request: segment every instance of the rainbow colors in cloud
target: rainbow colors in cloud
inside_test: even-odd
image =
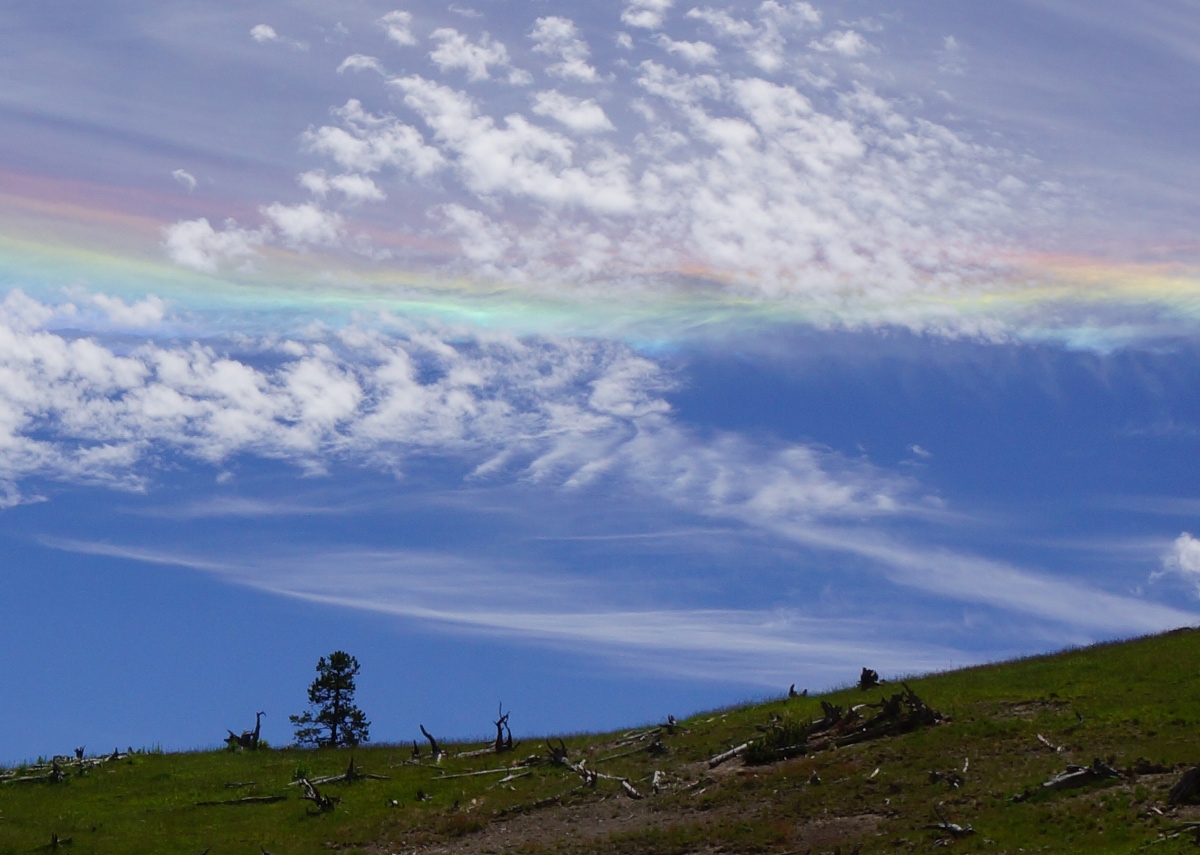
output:
[[[375,261],[338,252],[265,246],[244,266],[209,275],[170,262],[163,247],[164,222],[152,213],[134,213],[132,207],[179,209],[178,199],[122,198],[126,211],[92,204],[96,188],[5,175],[0,238],[0,273],[4,285],[50,301],[73,290],[99,291],[131,300],[157,295],[200,336],[238,319],[251,327],[298,326],[316,319],[337,325],[352,318],[367,324],[381,313],[528,333],[612,336],[631,340],[664,341],[775,324],[802,324],[854,328],[897,325],[927,332],[995,338],[1049,338],[1089,347],[1190,330],[1200,317],[1200,268],[1184,264],[1117,262],[1096,258],[1038,253],[997,255],[989,276],[977,275],[968,283],[901,294],[805,292],[801,276],[791,288],[768,296],[752,283],[705,269],[667,270],[610,283],[532,282],[515,277],[457,274],[447,266],[412,270],[390,260]],[[439,250],[448,256],[454,250],[445,240]]]

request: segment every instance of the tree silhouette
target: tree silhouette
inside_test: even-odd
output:
[[[319,676],[309,685],[308,698],[311,709],[299,715],[288,716],[296,729],[297,743],[318,746],[351,746],[368,741],[369,722],[362,711],[353,702],[355,690],[355,679],[360,667],[356,658],[340,650],[319,659],[316,669]]]

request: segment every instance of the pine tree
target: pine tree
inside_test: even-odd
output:
[[[355,679],[360,667],[356,658],[340,650],[320,658],[316,668],[318,675],[308,688],[309,711],[288,717],[296,728],[296,739],[299,744],[322,746],[351,746],[368,741],[369,722],[362,711],[353,702],[355,690]]]

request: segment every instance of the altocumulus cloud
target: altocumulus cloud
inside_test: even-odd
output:
[[[499,474],[579,488],[606,474],[616,474],[642,489],[689,506],[726,514],[759,512],[813,518],[857,517],[898,512],[910,501],[911,482],[803,445],[764,450],[730,435],[701,441],[674,423],[662,394],[673,381],[659,366],[622,345],[567,339],[518,339],[511,336],[413,326],[390,332],[349,327],[315,340],[248,343],[240,358],[197,343],[146,344],[120,354],[91,338],[69,338],[45,328],[54,317],[75,311],[75,305],[50,307],[13,291],[0,306],[0,476],[11,502],[17,500],[21,480],[37,476],[141,489],[152,478],[156,455],[167,450],[216,465],[242,453],[289,461],[317,473],[336,462],[400,471],[410,453],[437,453],[473,462],[476,478]],[[132,328],[165,311],[156,298],[132,307],[102,296],[92,302]]]
[[[699,435],[675,422],[664,396],[674,381],[660,366],[622,345],[591,340],[507,335],[400,323],[393,329],[349,327],[303,339],[243,340],[236,355],[197,343],[145,344],[120,354],[93,338],[69,337],[49,330],[51,321],[79,312],[75,304],[48,306],[12,291],[0,306],[0,480],[6,505],[22,502],[22,484],[40,478],[142,491],[152,485],[163,457],[178,455],[218,467],[241,455],[288,461],[304,473],[321,474],[338,464],[401,473],[413,455],[441,457],[467,464],[468,481],[530,482],[554,490],[585,490],[600,480],[615,482],[635,495],[793,542],[806,549],[865,558],[893,584],[1092,631],[1144,631],[1189,622],[1189,613],[1068,583],[972,556],[907,545],[884,534],[887,519],[937,519],[942,508],[913,480],[811,445],[758,443],[733,434]],[[354,583],[272,583],[241,573],[240,582],[349,605],[367,603]],[[89,304],[135,329],[165,312],[160,300],[130,306],[104,297]],[[1177,544],[1180,571],[1196,576],[1195,541],[1185,535]],[[463,622],[465,613],[442,600],[429,606],[428,618]],[[550,609],[533,623],[558,627]]]
[[[802,306],[814,317],[952,330],[960,323],[946,297],[969,296],[1004,273],[1003,254],[1012,235],[1049,221],[1057,203],[1052,185],[1039,181],[1030,163],[921,116],[907,100],[879,92],[875,48],[846,24],[829,27],[813,4],[767,1],[745,12],[700,7],[677,11],[669,0],[636,0],[625,5],[620,20],[644,33],[606,67],[597,64],[579,27],[568,17],[533,18],[518,52],[484,32],[474,38],[450,26],[432,29],[426,63],[409,63],[405,75],[389,76],[377,59],[353,53],[336,70],[371,69],[384,76],[387,99],[378,96],[378,84],[331,110],[333,121],[301,131],[302,146],[337,170],[308,170],[298,181],[316,200],[261,205],[262,227],[213,229],[206,220],[184,220],[167,230],[166,251],[177,263],[210,272],[243,262],[259,243],[322,245],[333,251],[354,220],[334,203],[383,205],[408,229],[442,241],[441,271],[574,295],[607,284],[649,297],[698,279],[735,296]],[[557,86],[534,92],[524,113],[495,81],[525,84],[551,77]],[[380,21],[394,43],[415,46],[410,15],[394,11]],[[686,23],[694,37],[675,38]],[[929,297],[920,309],[904,300]]]

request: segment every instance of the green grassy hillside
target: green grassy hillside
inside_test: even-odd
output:
[[[612,734],[572,736],[559,740],[527,739],[509,753],[486,752],[484,745],[451,745],[436,764],[426,743],[415,760],[411,746],[364,746],[354,750],[354,780],[319,783],[320,778],[347,773],[350,750],[264,750],[256,752],[145,753],[8,770],[0,774],[0,853],[178,853],[307,855],[328,852],[712,853],[899,852],[917,851],[1103,853],[1195,851],[1200,807],[1169,804],[1168,793],[1184,772],[1200,762],[1200,631],[1185,630],[1145,639],[914,679],[911,696],[898,684],[780,700]],[[1094,781],[1067,779],[1058,789],[1041,785],[1072,766],[1089,767],[1098,759]],[[305,798],[300,778],[315,781],[320,796],[338,799],[327,811]],[[711,757],[750,743],[731,759],[713,765]]]

